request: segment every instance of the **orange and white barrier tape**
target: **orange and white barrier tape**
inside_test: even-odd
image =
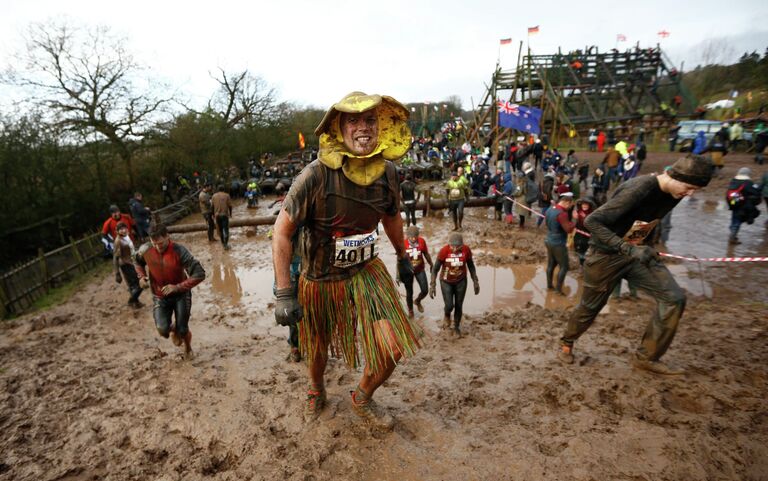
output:
[[[657,252],[660,256],[695,262],[768,262],[768,257],[710,257],[706,258],[688,257],[662,252]],[[545,215],[519,202],[512,198],[505,196],[505,198],[536,215],[543,218]],[[575,231],[590,238],[592,236],[588,233],[576,228]]]

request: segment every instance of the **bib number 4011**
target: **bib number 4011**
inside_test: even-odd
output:
[[[336,238],[334,258],[334,266],[339,267],[349,267],[366,261],[378,255],[377,240],[378,234],[374,231],[370,233]]]

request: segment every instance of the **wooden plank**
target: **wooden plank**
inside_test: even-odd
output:
[[[4,318],[13,312],[7,295],[5,291],[4,283],[4,279],[0,277],[0,317]]]
[[[76,261],[78,266],[81,273],[85,273],[87,270],[84,264],[84,261],[82,256],[77,248],[76,244],[73,238],[70,235],[70,245],[72,253]]]
[[[44,252],[42,248],[38,248],[38,256],[41,275],[42,275],[43,283],[46,287],[46,289],[50,289],[49,271]]]

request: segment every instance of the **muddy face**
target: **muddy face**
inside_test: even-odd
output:
[[[150,239],[152,245],[156,250],[162,254],[167,248],[171,238],[167,235],[163,236],[160,236]]]
[[[376,109],[358,114],[342,114],[340,121],[340,125],[344,144],[352,154],[362,156],[370,154],[376,147],[378,143],[378,121]]]
[[[659,182],[661,190],[669,194],[675,198],[680,199],[684,197],[693,195],[701,187],[676,180],[665,173],[659,176]]]

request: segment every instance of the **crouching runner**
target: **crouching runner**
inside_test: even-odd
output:
[[[401,356],[411,356],[419,345],[421,331],[408,317],[401,304],[393,280],[379,256],[379,221],[396,251],[398,270],[402,278],[413,276],[413,269],[404,247],[402,220],[399,214],[400,199],[398,177],[392,160],[401,158],[409,148],[411,135],[407,126],[408,110],[393,98],[353,92],[331,107],[316,130],[320,145],[318,158],[302,170],[286,197],[274,228],[273,241],[273,259],[277,290],[275,316],[278,324],[287,325],[299,322],[299,346],[307,362],[310,382],[306,410],[308,420],[318,417],[326,402],[324,374],[329,353],[342,358],[354,369],[365,358],[365,369],[357,387],[351,396],[353,410],[377,429],[391,430],[395,419],[372,400],[373,393],[390,376]],[[296,229],[302,229],[301,244],[302,269],[297,299],[292,290],[289,271],[292,255],[291,239]]]
[[[145,244],[138,252],[136,258],[136,268],[141,288],[151,287],[153,294],[153,316],[158,333],[165,338],[170,338],[177,347],[184,343],[185,358],[190,359],[192,355],[191,340],[191,333],[188,326],[191,310],[191,289],[205,279],[205,270],[186,248],[171,241],[170,236],[165,225],[157,224],[151,227],[149,232],[150,244]],[[175,324],[171,321],[175,315]]]

